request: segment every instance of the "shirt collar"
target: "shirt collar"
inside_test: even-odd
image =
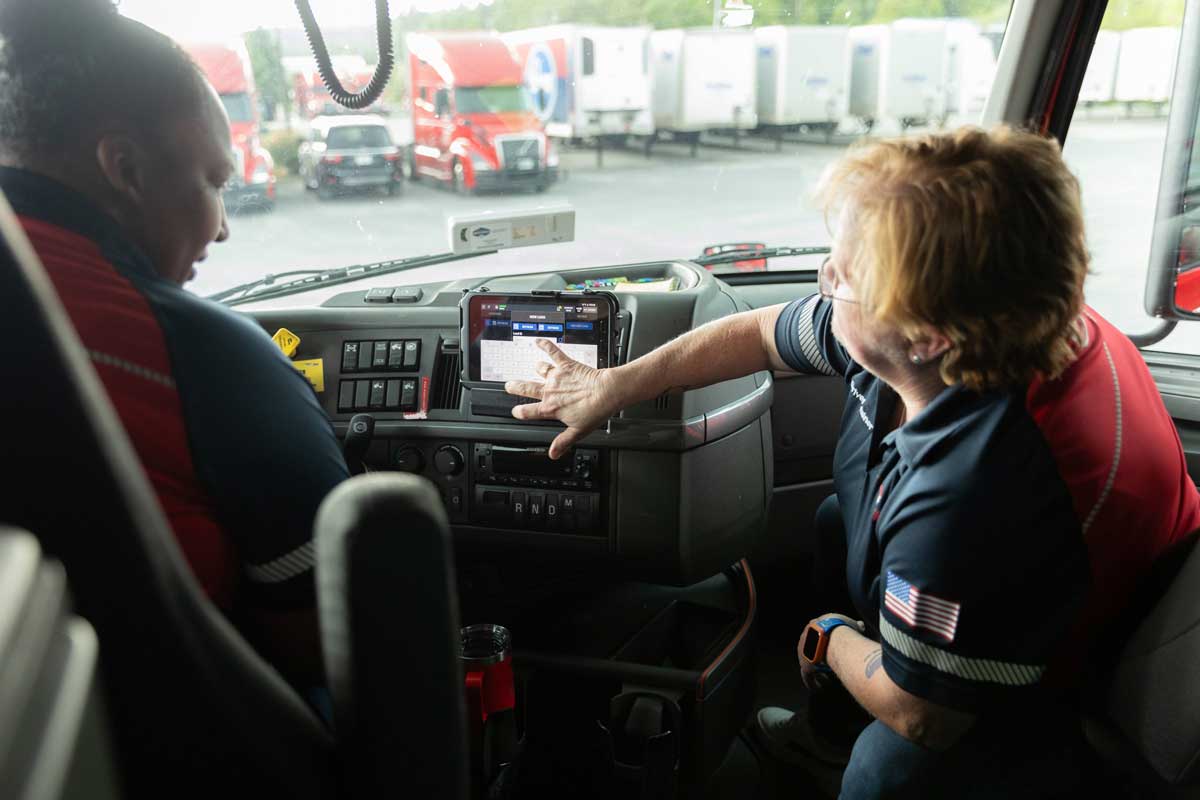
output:
[[[954,437],[970,420],[976,411],[989,403],[989,396],[974,392],[959,384],[947,387],[917,416],[884,437],[883,444],[895,446],[903,460],[914,466],[925,460],[935,448]]]
[[[33,218],[68,230],[95,242],[107,258],[120,268],[153,278],[158,277],[148,257],[129,240],[116,221],[80,193],[49,177],[23,169],[11,167],[0,167],[0,188],[17,215]]]

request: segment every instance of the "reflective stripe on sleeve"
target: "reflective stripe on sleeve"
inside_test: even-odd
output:
[[[266,563],[255,565],[246,565],[245,570],[248,577],[253,581],[259,583],[279,583],[301,574],[314,567],[314,545],[311,541],[282,556]]]
[[[820,295],[815,294],[802,304],[798,314],[798,339],[802,353],[816,372],[831,376],[840,375],[823,356],[818,345],[814,329],[814,317],[816,308],[821,299]]]
[[[881,613],[879,620],[880,632],[884,640],[898,652],[910,659],[934,668],[940,672],[971,681],[992,683],[1010,686],[1024,686],[1036,684],[1041,678],[1045,670],[1045,665],[1034,665],[959,656],[918,640],[891,624]]]

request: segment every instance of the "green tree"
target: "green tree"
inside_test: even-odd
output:
[[[1113,0],[1107,7],[1102,23],[1102,29],[1123,31],[1134,28],[1164,26],[1179,27],[1181,23],[1185,0]]]
[[[285,110],[285,118],[290,121],[292,106],[289,97],[289,88],[287,78],[281,60],[282,54],[276,33],[260,28],[245,34],[245,42],[250,59],[255,83],[261,99],[268,110],[268,118],[273,118],[276,108],[282,106]]]

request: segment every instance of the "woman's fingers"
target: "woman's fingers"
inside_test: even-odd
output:
[[[538,399],[543,399],[544,384],[539,382],[529,381],[509,381],[505,383],[505,390],[508,394]]]
[[[543,351],[547,353],[555,365],[562,367],[573,363],[572,359],[553,342],[547,339],[540,339],[537,344]]]

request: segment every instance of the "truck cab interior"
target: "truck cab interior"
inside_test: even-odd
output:
[[[314,529],[319,616],[331,711],[328,718],[266,661],[205,596],[190,571],[84,348],[8,204],[0,201],[0,316],[6,325],[0,351],[11,377],[0,401],[9,464],[0,493],[0,786],[5,797],[282,796],[294,798],[521,796],[733,798],[837,797],[840,771],[819,761],[786,767],[768,757],[747,732],[757,707],[806,703],[794,649],[805,622],[815,614],[812,519],[832,487],[831,467],[846,385],[838,378],[759,374],[638,404],[579,442],[566,461],[548,462],[544,451],[562,427],[513,419],[511,397],[471,379],[462,308],[471,293],[545,297],[610,276],[672,282],[673,292],[619,294],[610,365],[629,361],[708,321],[814,293],[816,266],[744,273],[710,269],[736,255],[616,264],[409,283],[402,274],[366,289],[351,282],[304,293],[244,295],[237,309],[271,335],[284,328],[300,339],[292,358],[323,363],[321,399],[357,475],[326,497]],[[1153,573],[1095,671],[1079,721],[1097,756],[1097,797],[1194,797],[1200,788],[1200,553],[1189,549],[1194,536]],[[1200,103],[1200,1],[1184,8],[1162,173],[1145,215],[1155,219],[1142,329],[1133,331],[1177,425],[1193,477],[1200,478],[1200,357],[1153,349],[1167,334],[1197,325],[1173,298],[1191,194],[1189,171]],[[1031,125],[1070,145],[1070,125],[1107,3],[1077,0],[1014,0],[982,122]],[[460,627],[501,624],[511,636],[516,704],[503,725],[481,723],[479,701],[464,690]]]

